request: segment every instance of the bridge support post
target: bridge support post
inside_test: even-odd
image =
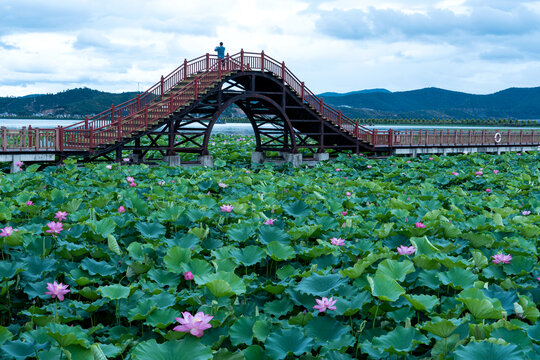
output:
[[[260,164],[264,163],[264,162],[266,158],[266,153],[264,152],[259,151],[255,151],[251,153],[251,162],[253,163]]]
[[[200,162],[201,166],[206,167],[213,167],[213,156],[211,155],[202,155],[198,157],[198,158]]]
[[[13,158],[13,162],[12,160],[10,168],[10,173],[16,173],[22,170],[19,166],[16,165],[17,162],[19,162],[19,160],[16,160],[14,156]]]
[[[176,166],[181,166],[181,157],[178,155],[169,155],[163,157],[163,161],[167,162],[169,166],[175,167]]]
[[[291,164],[294,168],[298,167],[303,164],[302,163],[303,157],[301,153],[293,153],[283,152],[281,154],[286,162]]]
[[[329,153],[323,152],[321,153],[315,153],[314,156],[315,161],[319,162],[324,161],[330,160],[329,159]]]

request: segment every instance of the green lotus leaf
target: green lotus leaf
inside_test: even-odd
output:
[[[398,326],[393,330],[382,336],[372,338],[372,341],[374,346],[396,355],[404,355],[408,354],[420,344],[429,344],[429,339],[420,333],[417,329],[412,327],[408,328]]]
[[[449,285],[455,289],[466,289],[472,287],[477,280],[478,282],[478,276],[469,270],[464,269],[455,267],[457,268],[452,268],[445,272],[438,273],[438,277],[444,285]]]
[[[13,277],[18,273],[25,270],[25,265],[17,262],[7,261],[0,261],[0,279],[9,279]]]
[[[255,234],[255,228],[250,224],[246,223],[242,223],[232,227],[226,232],[230,240],[238,243],[242,243],[249,239],[249,238]]]
[[[161,237],[165,234],[166,228],[162,225],[160,223],[154,222],[137,222],[135,226],[136,228],[141,234],[144,237],[152,239],[156,239]]]
[[[400,281],[404,281],[406,275],[415,271],[414,266],[412,262],[408,260],[405,260],[400,262],[396,260],[384,259],[378,266],[376,274],[380,274],[385,275],[395,280]]]
[[[254,336],[253,331],[253,327],[256,319],[242,316],[240,316],[229,329],[229,334],[231,342],[234,346],[241,344],[251,345]]]
[[[499,300],[486,297],[481,290],[474,288],[469,288],[461,292],[457,298],[457,300],[463,303],[475,318],[480,319],[501,319],[503,309]]]
[[[272,315],[278,317],[283,316],[289,313],[293,308],[293,303],[289,299],[285,297],[286,298],[265,303],[263,307],[265,314]]]
[[[436,254],[440,253],[440,249],[439,249],[434,245],[430,242],[426,236],[422,237],[414,237],[410,239],[410,240],[413,245],[417,250],[415,254],[418,255],[424,255],[428,257],[429,258],[435,255]]]
[[[269,256],[273,259],[277,261],[282,261],[293,258],[295,255],[295,251],[291,246],[282,244],[276,241],[272,241],[267,246],[267,252]]]
[[[2,326],[0,326],[0,345],[9,340],[13,337],[13,334],[6,328]]]
[[[66,347],[72,345],[80,345],[86,348],[90,347],[89,346],[88,336],[85,330],[84,330],[79,326],[70,326],[63,324],[50,323],[46,325],[47,331],[47,335],[53,339],[62,347]]]
[[[189,263],[191,256],[191,250],[178,246],[174,246],[168,249],[163,261],[167,267],[167,270],[172,273],[178,274],[182,273],[184,268],[184,264]]]
[[[246,292],[246,287],[243,281],[236,274],[227,272],[218,272],[218,273],[207,275],[205,278],[205,286],[217,297],[237,295],[240,295]]]
[[[504,345],[496,344],[485,341],[480,342],[472,342],[466,345],[460,345],[454,352],[456,360],[484,359],[495,360],[522,360],[524,359],[522,351],[517,346],[512,344]]]
[[[30,357],[35,356],[35,347],[34,343],[17,340],[12,341],[6,341],[2,346],[1,344],[0,349],[12,359],[19,360],[24,360]]]
[[[107,236],[108,235],[113,233],[117,225],[116,224],[111,218],[106,218],[99,221],[90,221],[86,224],[92,229],[93,232],[106,238]]]
[[[134,349],[131,353],[134,360],[208,360],[212,359],[212,352],[211,348],[204,345],[198,340],[190,336],[186,336],[181,340],[169,341],[159,344],[154,339],[141,342]]]
[[[150,300],[145,300],[147,301],[138,302],[136,306],[129,309],[128,314],[128,318],[132,321],[145,319],[150,313],[156,309],[157,309],[157,307],[154,302]]]
[[[275,241],[285,245],[288,245],[290,242],[290,235],[285,232],[281,229],[275,226],[264,225],[259,228],[259,238],[260,242],[267,245],[268,244]]]
[[[311,211],[308,205],[305,202],[298,200],[296,201],[283,206],[283,210],[288,214],[294,217],[304,217],[308,216],[311,212]]]
[[[354,266],[339,271],[341,275],[346,276],[352,279],[355,279],[361,276],[365,270],[369,268],[372,264],[381,259],[390,258],[392,255],[388,253],[381,253],[377,254],[371,253],[364,258],[356,262]]]
[[[304,293],[321,297],[329,297],[334,294],[339,294],[339,288],[347,283],[347,280],[343,278],[338,274],[324,275],[320,275],[313,273],[308,277],[303,279],[296,287],[296,289]],[[315,301],[313,299],[313,305],[315,305]]]
[[[253,333],[254,335],[259,341],[264,342],[270,332],[270,325],[267,321],[260,319],[256,320],[253,326]]]
[[[351,328],[332,318],[327,316],[316,316],[308,322],[308,323],[305,327],[306,335],[314,339],[317,345],[327,349],[334,349],[338,350],[343,347],[347,347],[354,342],[354,338],[350,335]]]
[[[130,287],[123,286],[119,284],[113,284],[115,285],[103,286],[100,287],[96,290],[102,294],[102,296],[103,296],[112,300],[117,300],[121,299],[126,298],[130,295]]]
[[[440,337],[446,338],[450,336],[457,327],[452,321],[446,319],[442,319],[438,321],[432,321],[424,324],[421,328],[424,330],[436,335]]]
[[[405,294],[404,296],[411,304],[417,310],[421,311],[425,311],[429,313],[431,312],[433,308],[439,304],[439,300],[436,296],[430,295],[413,295]]]
[[[298,327],[294,327],[285,330],[279,329],[271,333],[266,339],[265,344],[266,352],[271,358],[276,360],[285,359],[289,353],[299,356],[312,350],[313,344],[313,339],[304,335],[304,334]]]
[[[525,336],[525,332],[521,330],[509,330],[505,328],[497,328],[490,332],[490,338],[498,338],[503,340],[510,344],[518,345],[522,350],[531,349],[532,347],[532,341],[529,337]]]
[[[162,329],[175,322],[175,317],[179,317],[180,315],[178,311],[171,308],[161,308],[153,311],[146,317],[146,324],[157,328]]]
[[[504,264],[504,272],[510,275],[523,275],[531,272],[536,264],[537,266],[537,258],[530,256],[524,256],[518,255],[513,257],[510,264]]]
[[[397,281],[385,275],[380,274],[376,274],[373,278],[367,275],[367,279],[371,288],[372,295],[377,297],[382,300],[392,302],[397,300],[401,295],[405,294],[404,288],[399,285]]]
[[[104,261],[97,261],[91,258],[86,258],[81,261],[81,268],[87,271],[91,275],[109,276],[117,273],[118,269],[117,267],[110,264]]]
[[[264,258],[266,254],[264,250],[256,245],[251,245],[240,249],[236,248],[231,250],[230,255],[236,259],[239,263],[245,266],[251,266],[259,262]]]
[[[184,272],[191,271],[194,276],[194,281],[199,285],[203,284],[207,281],[207,277],[212,273],[213,269],[211,265],[207,261],[200,259],[192,259],[188,264],[183,263],[182,269]]]

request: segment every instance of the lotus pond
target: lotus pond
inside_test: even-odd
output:
[[[0,359],[131,359],[135,360],[202,359],[538,359],[540,355],[540,271],[538,260],[540,229],[540,156],[539,152],[438,157],[370,159],[346,154],[312,168],[249,164],[253,139],[221,135],[214,137],[215,168],[104,164],[75,165],[72,161],[37,172],[37,165],[26,166],[17,174],[0,174],[0,238],[2,249],[0,268]]]

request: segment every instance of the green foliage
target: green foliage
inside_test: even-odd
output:
[[[123,165],[88,164],[81,166],[50,167],[43,170],[0,175],[0,228],[11,226],[19,230],[8,237],[0,237],[0,358],[79,359],[266,359],[443,358],[468,359],[496,357],[535,359],[540,338],[537,227],[540,220],[538,153],[492,155],[478,154],[409,159],[397,157],[378,159],[344,155],[311,168],[269,165],[250,167],[248,153],[253,140],[218,136],[212,152],[224,162],[214,168]],[[201,338],[173,330],[185,311],[192,313],[203,312],[213,317]],[[68,211],[63,231],[55,236],[44,232],[57,211]],[[63,302],[46,294],[47,284],[56,281],[70,286]],[[320,312],[312,307],[323,297],[336,299],[336,309]],[[510,264],[494,264],[492,256],[499,253],[512,255]],[[411,255],[399,255],[395,249],[403,244],[418,249]],[[345,238],[345,246],[330,245],[332,237]],[[233,204],[233,213],[221,213],[220,204]],[[138,187],[126,186],[126,176],[134,177]],[[426,229],[415,228],[415,222],[424,222]],[[272,226],[263,223],[269,218],[277,219]],[[124,206],[127,212],[119,213],[118,206]],[[474,175],[482,167],[483,176]]]

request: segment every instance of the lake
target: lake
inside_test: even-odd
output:
[[[4,126],[9,129],[19,129],[30,125],[35,128],[54,128],[58,126],[67,126],[81,121],[82,120],[64,119],[14,119],[0,118],[0,127]],[[383,125],[365,126],[369,128],[384,130],[389,128],[396,129],[443,129],[445,128],[458,129],[540,129],[537,127],[513,127],[509,128],[501,127],[477,126],[461,126],[439,125]],[[253,135],[254,133],[251,124],[247,123],[231,123],[227,124],[216,124],[212,132],[222,134]]]

